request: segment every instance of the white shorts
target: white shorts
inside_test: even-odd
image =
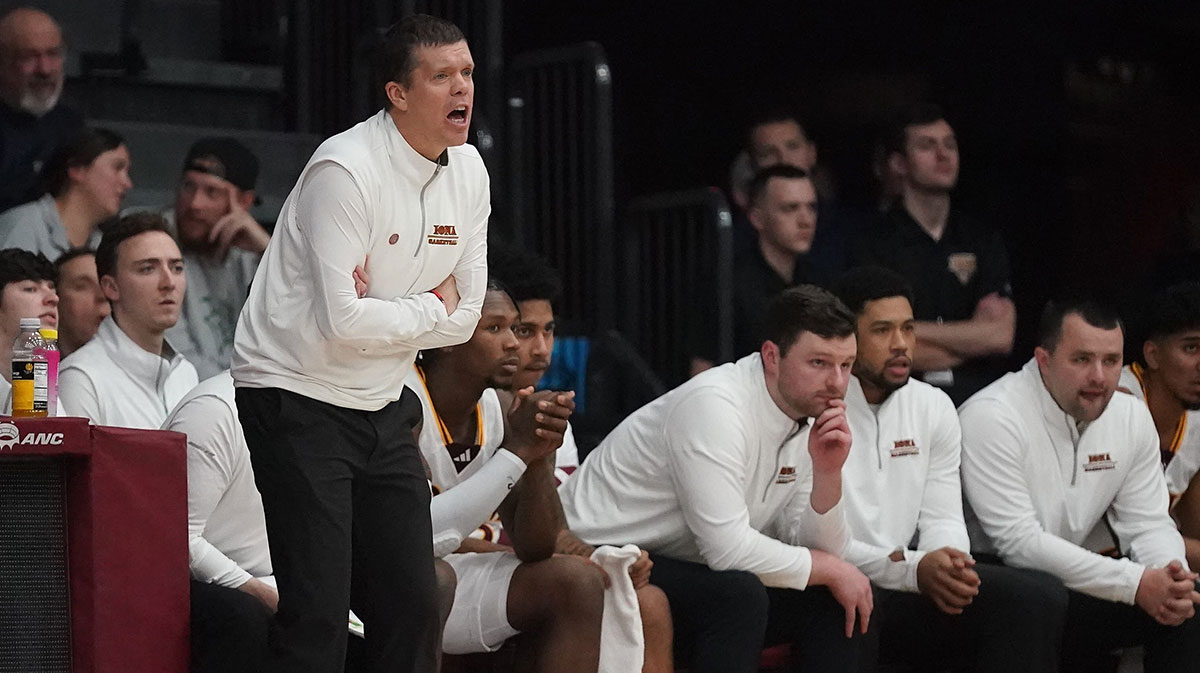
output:
[[[443,558],[454,568],[457,579],[457,585],[452,609],[445,627],[442,650],[449,655],[495,651],[509,638],[520,633],[509,624],[507,617],[507,596],[514,571],[521,563],[514,553],[500,552],[483,553],[454,553]]]

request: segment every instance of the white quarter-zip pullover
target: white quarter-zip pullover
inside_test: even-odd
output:
[[[1008,565],[1043,570],[1060,578],[1068,588],[1107,600],[1132,604],[1145,567],[1161,567],[1175,559],[1186,565],[1183,542],[1167,512],[1168,494],[1159,458],[1157,433],[1146,405],[1128,394],[1115,393],[1103,413],[1080,432],[1074,419],[1060,408],[1044,385],[1036,360],[1031,359],[1019,372],[1008,374],[970,398],[959,410],[963,436],[962,475],[965,493],[983,531],[972,531],[974,549],[997,552]],[[1089,533],[1106,514],[1127,558],[1113,559],[1081,548]]]
[[[634,544],[653,553],[704,564],[715,570],[737,569],[754,573],[768,586],[805,589],[811,570],[810,545],[842,557],[847,540],[841,503],[821,515],[810,508],[812,465],[807,449],[810,424],[793,421],[773,402],[767,389],[760,355],[754,354],[705,372],[635,412],[610,433],[559,491],[570,530],[592,546]]]
[[[198,382],[196,370],[181,354],[177,353],[164,340],[164,350],[171,354],[169,358],[144,350],[125,334],[110,314],[101,324],[94,338],[62,361],[58,382],[60,402],[73,413],[89,418],[94,424],[145,429],[158,429],[174,407]]]
[[[845,559],[859,567],[873,582],[887,589],[917,593],[917,565],[926,552],[947,547],[969,552],[969,539],[963,517],[959,468],[961,437],[958,418],[949,396],[940,389],[915,379],[890,394],[875,410],[865,399],[859,379],[852,377],[845,397],[853,444],[843,471],[843,503],[852,540]],[[904,550],[904,561],[894,562],[887,557],[897,550]],[[916,534],[918,538],[917,550],[907,549]]]
[[[325,142],[316,150],[283,206],[272,238],[259,266],[236,330],[232,371],[236,386],[281,388],[344,408],[375,411],[398,399],[418,350],[462,343],[469,339],[477,322],[486,288],[486,239],[490,202],[487,172],[477,151],[469,145],[448,148],[437,162],[424,158],[407,143],[385,110]],[[429,291],[453,273],[462,301],[449,317],[441,301]],[[356,266],[364,264],[370,279],[367,298],[358,299],[351,274]]]

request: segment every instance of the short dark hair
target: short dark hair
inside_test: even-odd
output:
[[[156,231],[171,235],[165,219],[159,214],[152,212],[139,212],[122,217],[104,232],[95,254],[98,277],[114,274],[117,264],[117,253],[120,244],[129,239],[144,233]]]
[[[748,198],[750,204],[757,205],[760,199],[766,191],[769,181],[776,178],[787,179],[810,179],[810,175],[800,168],[786,164],[777,164],[757,170],[748,187]]]
[[[54,260],[53,264],[56,271],[60,273],[63,266],[77,258],[89,255],[93,256],[97,253],[91,247],[75,247],[69,249]]]
[[[908,300],[910,307],[914,302],[912,287],[905,278],[891,269],[877,266],[862,266],[851,269],[838,278],[832,289],[833,293],[857,316],[861,315],[867,303],[875,300],[894,297],[902,297]]]
[[[2,291],[8,284],[32,280],[57,282],[57,272],[52,263],[42,254],[19,248],[7,248],[0,251],[0,297],[2,297]]]
[[[559,275],[546,259],[528,250],[509,245],[497,243],[489,243],[488,254],[488,271],[506,287],[516,302],[531,300],[547,300],[553,305],[559,300],[562,290],[562,284]]]
[[[48,193],[55,197],[61,196],[69,186],[69,169],[88,166],[103,153],[117,148],[125,144],[124,138],[116,132],[102,128],[84,128],[66,143],[55,150],[43,168],[39,176],[38,194]]]
[[[384,34],[378,52],[377,70],[382,80],[378,83],[381,91],[388,82],[395,81],[406,87],[411,86],[411,75],[417,64],[416,51],[418,47],[433,47],[456,43],[465,40],[465,36],[455,24],[440,18],[424,14],[412,14],[391,25]]]
[[[824,339],[849,337],[855,334],[856,320],[854,315],[833,293],[813,285],[802,285],[782,291],[771,301],[768,309],[765,339],[778,345],[782,357],[799,338],[802,332],[810,332]]]
[[[811,140],[808,129],[801,116],[791,109],[781,106],[772,106],[760,110],[751,117],[746,127],[745,140],[745,149],[752,153],[755,132],[761,127],[770,124],[791,122],[797,125],[806,139]]]
[[[1068,315],[1077,315],[1089,325],[1105,330],[1120,329],[1124,327],[1119,315],[1114,308],[1092,297],[1086,296],[1068,296],[1049,301],[1044,308],[1041,317],[1038,334],[1038,345],[1048,351],[1053,352],[1061,340],[1064,320]]]
[[[902,154],[906,151],[907,143],[907,130],[911,127],[924,125],[947,119],[943,108],[936,104],[928,102],[919,102],[897,109],[892,115],[886,127],[883,139],[883,145],[887,154],[897,152]]]
[[[1147,311],[1146,340],[1159,340],[1191,330],[1200,330],[1200,283],[1189,281],[1174,285],[1158,293],[1151,298]]]

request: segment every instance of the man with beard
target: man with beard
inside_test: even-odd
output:
[[[1200,284],[1189,282],[1170,287],[1151,300],[1148,313],[1147,337],[1142,346],[1141,358],[1122,369],[1119,388],[1146,402],[1158,433],[1160,454],[1175,515],[1185,536],[1189,564],[1194,567],[1200,564],[1200,507],[1200,485],[1193,489],[1191,484],[1200,468]]]
[[[977,517],[982,531],[972,530],[973,550],[996,553],[1007,566],[1042,570],[1058,577],[1070,591],[1062,645],[1064,670],[1096,671],[1116,648],[1144,645],[1146,671],[1194,671],[1200,658],[1200,620],[1192,619],[1200,596],[1195,589],[1196,574],[1188,569],[1183,541],[1168,513],[1168,490],[1159,459],[1158,436],[1148,407],[1130,395],[1115,395],[1122,364],[1123,326],[1114,312],[1090,300],[1050,302],[1044,310],[1035,355],[1019,372],[1008,374],[973,396],[959,409],[963,436],[961,475],[967,500]],[[1106,557],[1083,548],[1086,537],[1105,518],[1120,543],[1123,558]]]
[[[1056,671],[1066,593],[1060,582],[1042,573],[977,563],[969,553],[969,539],[963,517],[959,471],[961,433],[953,404],[943,391],[910,377],[916,342],[910,287],[897,273],[878,267],[860,267],[841,277],[834,291],[856,315],[857,356],[846,395],[847,413],[854,445],[843,471],[844,499],[849,530],[854,539],[846,556],[876,584],[872,641],[878,639],[880,660],[888,664],[961,666],[974,671]]]
[[[79,113],[59,103],[64,81],[65,46],[59,25],[48,14],[32,8],[20,7],[0,15],[0,212],[32,199],[37,175],[45,163],[60,145],[76,136],[83,129],[83,120]]]
[[[178,323],[167,335],[196,367],[202,380],[230,367],[236,323],[258,264],[271,236],[247,211],[256,201],[255,186],[259,168],[258,158],[240,142],[232,138],[202,138],[192,145],[186,157],[173,208],[162,213],[172,223],[184,256],[189,288]]]

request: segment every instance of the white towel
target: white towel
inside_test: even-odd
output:
[[[632,544],[618,548],[611,546],[601,546],[591,555],[591,560],[605,570],[610,579],[610,588],[605,592],[601,639],[599,673],[638,673],[642,670],[644,659],[644,642],[641,618],[636,592],[629,574],[629,567],[640,557],[640,549]]]

